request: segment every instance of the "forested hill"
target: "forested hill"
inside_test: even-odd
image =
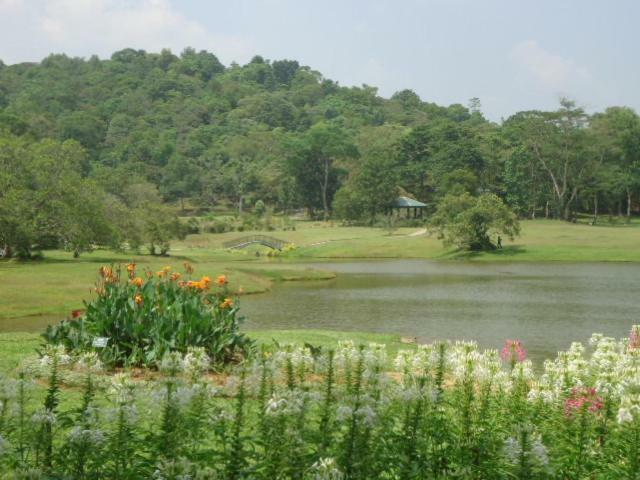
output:
[[[258,56],[246,65],[223,66],[213,53],[188,49],[178,56],[167,50],[154,54],[125,48],[107,60],[51,55],[38,64],[0,65],[0,161],[0,207],[0,244],[30,243],[53,224],[60,232],[50,235],[65,243],[89,244],[102,237],[113,239],[113,232],[100,231],[80,240],[67,233],[82,229],[72,223],[78,212],[58,218],[68,201],[60,198],[45,229],[37,218],[29,228],[24,226],[26,213],[42,204],[51,204],[51,197],[25,204],[28,190],[44,195],[33,180],[39,173],[49,192],[84,187],[70,197],[114,206],[106,213],[130,211],[161,201],[203,209],[226,204],[240,211],[259,200],[280,212],[303,207],[316,217],[338,216],[349,219],[372,219],[400,192],[435,206],[446,195],[495,193],[521,216],[547,215],[570,220],[577,212],[605,210],[630,215],[636,204],[640,182],[640,122],[634,110],[617,106],[591,116],[568,100],[554,112],[518,112],[500,125],[484,120],[478,98],[446,107],[423,101],[413,91],[404,89],[385,100],[374,87],[344,87],[293,60],[268,61]],[[52,165],[57,165],[58,175],[51,175]]]
[[[51,55],[38,64],[19,64],[0,68],[0,124],[13,133],[34,138],[75,139],[87,149],[92,164],[138,172],[159,187],[166,200],[182,197],[201,197],[201,202],[210,203],[225,197],[237,202],[243,193],[273,204],[286,205],[291,189],[282,173],[283,141],[288,132],[302,133],[318,122],[330,122],[343,128],[354,138],[383,125],[413,126],[438,117],[461,123],[471,118],[467,109],[459,104],[446,108],[423,102],[411,91],[400,92],[390,100],[381,99],[374,87],[346,88],[295,61],[286,60],[270,62],[256,56],[248,65],[224,67],[213,53],[187,49],[179,57],[166,50],[158,54],[128,49],[114,53],[109,60],[71,58],[64,55]]]

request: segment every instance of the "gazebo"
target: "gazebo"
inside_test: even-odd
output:
[[[413,212],[413,218],[423,217],[423,211],[427,206],[426,204],[411,198],[405,196],[401,196],[396,199],[391,207],[390,212],[392,215],[394,210],[396,210],[399,217],[400,213],[403,209],[406,211],[406,218],[411,218],[411,212]]]

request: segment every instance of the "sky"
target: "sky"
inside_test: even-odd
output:
[[[497,122],[520,110],[556,108],[561,97],[569,97],[592,113],[610,106],[627,105],[640,112],[640,0],[261,0],[0,0],[0,59],[7,64],[41,60],[52,52],[84,57],[96,54],[103,59],[120,49],[129,47],[157,52],[166,47],[177,53],[189,46],[214,52],[223,63],[247,63],[255,54],[271,60],[295,59],[345,86],[368,84],[377,87],[382,97],[406,88],[414,90],[423,100],[445,105],[456,103],[467,104],[470,98],[479,97],[484,115]]]

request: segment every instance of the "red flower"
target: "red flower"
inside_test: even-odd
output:
[[[71,317],[75,319],[81,317],[85,311],[86,310],[80,309],[76,309],[78,310],[72,310],[71,313]]]
[[[604,405],[603,399],[597,393],[596,388],[578,387],[574,387],[571,392],[570,396],[565,400],[565,415],[570,416],[574,413],[585,409],[590,412],[595,413],[602,409]]]
[[[521,340],[506,340],[505,344],[501,352],[501,357],[504,361],[508,361],[514,363],[521,362],[525,360],[526,356],[526,352],[522,346]]]

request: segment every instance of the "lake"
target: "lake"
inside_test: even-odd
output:
[[[572,341],[586,341],[594,331],[619,338],[628,335],[632,323],[640,323],[640,265],[613,263],[483,263],[404,260],[322,263],[308,266],[334,271],[339,275],[333,280],[317,282],[296,282],[279,284],[268,294],[243,297],[241,310],[247,317],[246,327],[258,329],[299,329],[303,328],[394,333],[428,342],[438,339],[457,339],[476,340],[483,347],[499,348],[507,338],[522,340],[530,356],[537,361],[555,355],[557,351],[567,349]]]

